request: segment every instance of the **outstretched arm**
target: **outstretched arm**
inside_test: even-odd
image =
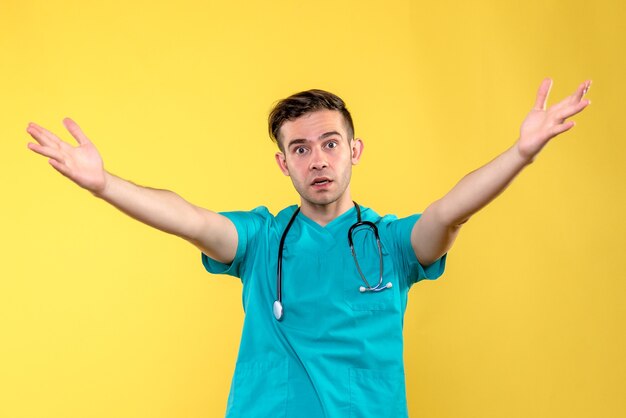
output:
[[[238,241],[236,230],[232,222],[225,217],[214,212],[193,205],[171,191],[142,187],[111,174],[104,169],[102,158],[94,145],[75,122],[68,118],[62,122],[79,144],[75,147],[65,142],[46,129],[33,123],[28,124],[27,131],[37,142],[28,144],[28,148],[37,153],[49,158],[49,162],[55,169],[81,187],[114,206],[131,217],[160,230],[182,237],[196,246],[207,255],[221,262],[229,263],[234,259]]]
[[[445,196],[428,206],[412,230],[411,243],[418,259],[422,265],[428,265],[437,260],[450,249],[462,225],[474,214],[484,207],[506,189],[515,177],[527,166],[532,163],[543,147],[554,137],[574,127],[574,122],[566,119],[582,111],[591,102],[583,97],[590,87],[591,81],[583,82],[574,93],[558,103],[546,109],[547,100],[552,83],[551,79],[544,79],[538,91],[535,106],[526,117],[521,126],[519,139],[513,146],[484,166],[468,174],[451,190]]]

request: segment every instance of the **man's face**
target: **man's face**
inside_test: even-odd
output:
[[[339,111],[329,110],[320,110],[303,115],[295,120],[284,123],[280,129],[279,139],[283,152],[276,153],[276,160],[284,174],[290,176],[293,184],[302,199],[302,204],[326,205],[336,202],[343,204],[346,199],[351,205],[349,189],[352,167],[359,161],[362,149],[362,143],[360,139],[348,138],[343,116]]]

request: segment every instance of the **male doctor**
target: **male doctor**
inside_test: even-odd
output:
[[[446,255],[464,223],[507,188],[519,172],[530,164],[550,139],[575,126],[568,118],[582,111],[591,102],[584,98],[591,81],[584,81],[573,94],[550,108],[545,108],[552,81],[546,78],[539,88],[535,104],[521,126],[519,139],[510,148],[482,167],[468,174],[446,195],[429,205],[422,214],[399,219],[394,216],[381,216],[354,201],[350,191],[351,167],[359,162],[363,151],[363,140],[355,138],[352,118],[341,98],[321,90],[302,91],[279,102],[269,116],[269,132],[280,148],[275,157],[281,171],[290,178],[300,197],[300,205],[288,207],[273,216],[264,206],[248,212],[217,213],[191,204],[173,192],[139,186],[107,172],[94,145],[71,119],[64,119],[64,125],[79,144],[71,146],[43,127],[30,123],[26,130],[37,142],[27,144],[31,150],[49,158],[49,163],[64,176],[137,220],[187,240],[202,251],[202,261],[208,272],[234,275],[242,280],[245,318],[237,363],[231,387],[226,415],[232,417],[407,417],[402,350],[402,328],[409,287],[421,279],[435,279],[443,273]]]

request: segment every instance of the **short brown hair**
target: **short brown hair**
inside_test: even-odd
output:
[[[338,111],[343,115],[348,133],[349,140],[354,137],[354,125],[350,114],[343,100],[339,97],[327,91],[317,89],[314,89],[294,94],[280,101],[274,106],[269,115],[268,122],[269,134],[271,138],[280,148],[279,135],[280,129],[285,122],[294,120],[303,115],[311,112],[325,109]]]

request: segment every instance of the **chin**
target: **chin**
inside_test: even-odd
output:
[[[312,204],[322,206],[328,205],[336,202],[339,200],[340,196],[336,196],[328,194],[323,194],[325,195],[317,196],[303,196],[304,200],[305,200]]]
[[[320,192],[316,192],[308,189],[307,187],[301,188],[297,187],[296,190],[300,196],[302,200],[307,202],[312,205],[323,206],[329,205],[339,201],[346,192],[346,190],[340,191],[335,188],[335,189],[328,190]]]

